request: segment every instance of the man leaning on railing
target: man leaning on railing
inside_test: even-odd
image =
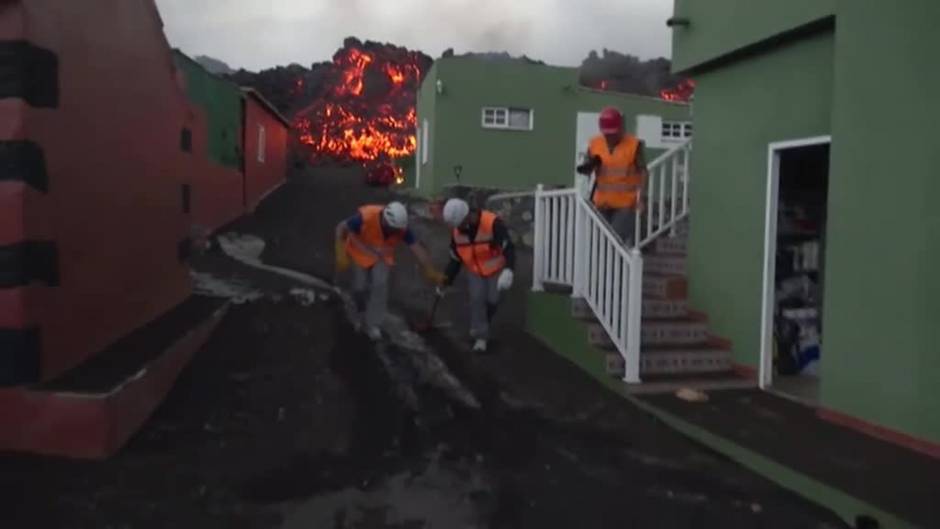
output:
[[[599,127],[601,134],[593,138],[590,143],[586,161],[576,168],[579,173],[588,176],[595,175],[595,182],[592,191],[592,202],[618,235],[626,246],[633,246],[634,242],[638,214],[643,208],[642,196],[647,177],[647,170],[643,152],[643,143],[635,136],[625,132],[623,115],[615,108],[609,107],[600,112]]]

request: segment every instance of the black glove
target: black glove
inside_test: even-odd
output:
[[[601,164],[601,160],[599,156],[593,156],[581,165],[577,166],[576,171],[580,174],[587,176],[590,176]]]

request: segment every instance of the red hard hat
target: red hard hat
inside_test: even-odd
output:
[[[599,127],[602,134],[616,134],[623,131],[623,116],[619,110],[613,107],[607,107],[601,111],[599,119]]]

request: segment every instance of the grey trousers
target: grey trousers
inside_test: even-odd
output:
[[[369,269],[364,269],[353,263],[352,268],[353,273],[352,286],[354,296],[359,312],[364,314],[364,324],[369,327],[381,327],[385,320],[387,312],[389,279],[390,270],[388,265],[381,261]]]
[[[611,226],[616,234],[620,236],[622,242],[628,247],[632,247],[634,243],[636,224],[636,209],[629,208],[615,209],[609,209],[605,208],[598,210]]]
[[[489,278],[485,278],[468,271],[466,275],[468,279],[468,286],[470,302],[470,334],[472,338],[488,340],[490,332],[490,321],[495,313],[499,300],[498,280],[499,274]]]

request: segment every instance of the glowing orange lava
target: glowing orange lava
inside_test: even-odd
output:
[[[668,101],[683,102],[688,102],[694,94],[696,84],[694,80],[690,79],[686,79],[680,83],[677,87],[670,89],[665,89],[661,90],[660,95],[661,99]]]
[[[416,127],[416,95],[422,76],[418,53],[395,49],[388,53],[374,53],[358,47],[348,47],[340,50],[334,58],[325,88],[313,103],[296,114],[294,126],[301,144],[309,148],[313,159],[328,159],[348,161],[370,161],[381,157],[398,158],[411,156],[417,148]]]

